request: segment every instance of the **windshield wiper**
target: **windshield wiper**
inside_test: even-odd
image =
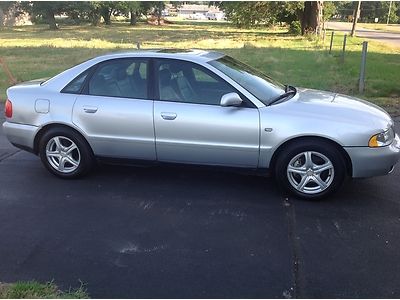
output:
[[[271,101],[270,101],[269,105],[271,105],[285,98],[286,98],[291,95],[295,95],[297,92],[296,88],[292,86],[286,85],[285,86],[285,93],[282,94],[278,96]]]

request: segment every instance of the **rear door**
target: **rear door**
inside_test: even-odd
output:
[[[158,160],[185,163],[247,167],[255,168],[258,164],[259,150],[259,112],[255,106],[245,100],[241,107],[220,107],[220,99],[224,94],[237,91],[230,85],[207,69],[200,65],[185,61],[166,59],[158,59],[155,65],[156,83],[160,99],[154,102],[154,117],[156,137],[156,147]]]
[[[148,60],[140,58],[113,59],[100,64],[88,80],[85,88],[82,94],[78,96],[73,109],[73,123],[86,133],[89,142],[96,156],[137,159],[156,160],[153,118],[153,103],[148,94]]]

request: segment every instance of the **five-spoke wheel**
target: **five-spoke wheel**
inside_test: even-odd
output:
[[[39,147],[39,153],[43,163],[49,171],[60,177],[67,178],[75,178],[89,171],[93,164],[93,156],[90,147],[84,138],[78,133],[71,129],[63,127],[55,127],[45,132],[40,140]]]
[[[296,143],[291,143],[285,147],[278,157],[275,166],[275,173],[277,181],[282,187],[296,195],[304,198],[313,199],[320,198],[336,191],[343,182],[346,174],[346,166],[342,155],[335,145],[322,140],[301,140]]]
[[[69,173],[75,171],[79,167],[80,161],[80,152],[76,144],[70,139],[66,137],[62,136],[55,136],[48,141],[46,148],[46,156],[48,161],[52,167],[63,173]]]
[[[287,174],[289,182],[294,188],[300,192],[312,194],[321,192],[328,188],[333,181],[334,177],[334,168],[332,162],[324,155],[318,152],[312,151],[307,151],[299,154],[292,158],[287,167]]]

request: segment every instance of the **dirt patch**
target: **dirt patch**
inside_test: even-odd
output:
[[[0,298],[6,298],[4,297],[10,285],[11,284],[3,283],[0,282]]]

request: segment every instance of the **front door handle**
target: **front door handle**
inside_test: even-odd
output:
[[[83,109],[85,113],[96,113],[98,109],[97,107],[91,106],[84,106]]]
[[[172,120],[176,119],[177,115],[176,113],[164,112],[162,114],[161,112],[161,117],[165,120]]]

